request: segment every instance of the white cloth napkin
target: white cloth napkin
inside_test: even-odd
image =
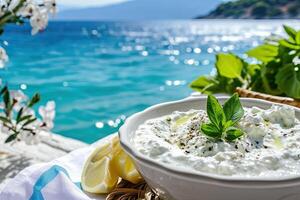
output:
[[[62,157],[47,163],[33,165],[24,169],[14,178],[7,183],[0,192],[0,199],[3,200],[104,200],[106,196],[87,194],[82,190],[80,184],[81,174],[85,161],[97,144],[101,143],[111,138],[114,134],[113,134],[96,142],[90,146],[76,150]]]

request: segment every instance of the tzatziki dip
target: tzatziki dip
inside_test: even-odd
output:
[[[250,177],[257,176],[261,177],[272,176],[285,176],[300,175],[300,123],[295,114],[295,110],[289,106],[284,106],[274,105],[266,110],[256,107],[244,108],[244,115],[236,125],[239,129],[243,131],[244,135],[233,141],[221,141],[215,140],[203,134],[200,129],[201,124],[209,122],[207,114],[205,110],[190,110],[186,112],[182,112],[176,111],[168,115],[148,120],[139,126],[133,138],[133,142],[136,149],[141,153],[161,164],[175,166],[190,171],[211,173],[220,175]]]

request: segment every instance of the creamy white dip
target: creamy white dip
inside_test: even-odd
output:
[[[233,142],[216,141],[203,134],[199,129],[200,125],[209,121],[205,110],[191,110],[187,112],[180,112],[176,111],[169,115],[158,118],[148,120],[144,124],[140,125],[134,136],[133,141],[136,149],[143,154],[152,158],[157,162],[179,167],[190,171],[192,170],[230,176],[283,176],[300,175],[300,122],[295,116],[295,110],[287,106],[272,106],[269,110],[263,110],[256,107],[248,108],[244,108],[245,112],[243,117],[237,125],[241,129],[246,133],[242,137]]]

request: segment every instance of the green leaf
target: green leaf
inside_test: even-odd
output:
[[[224,124],[223,130],[225,130],[234,125],[234,122],[230,120],[228,121],[226,121],[225,126]]]
[[[296,66],[292,64],[288,64],[279,70],[276,76],[276,83],[277,83],[280,90],[282,91],[288,96],[293,98],[300,99],[300,67],[296,67]]]
[[[31,99],[28,105],[28,107],[31,107],[40,101],[40,95],[41,94],[38,93],[34,94],[34,95]]]
[[[233,141],[238,138],[242,136],[244,133],[243,131],[235,127],[231,127],[227,129],[225,133],[226,134],[225,139],[228,141]]]
[[[218,82],[216,81],[211,77],[204,76],[200,76],[190,84],[190,87],[194,90],[203,93],[215,92],[218,91]]]
[[[243,66],[241,59],[236,56],[232,54],[226,54],[220,53],[222,54],[217,54],[216,59],[216,66],[220,75],[229,78],[240,78]]]
[[[226,118],[227,121],[232,121],[232,124],[234,124],[240,120],[243,116],[244,115],[244,111],[240,101],[237,93],[236,93],[232,96],[224,103],[223,108]]]
[[[2,121],[4,123],[11,123],[9,119],[3,116],[0,116],[0,121]]]
[[[5,143],[8,143],[16,139],[18,134],[16,133],[15,133],[11,135],[5,140]]]
[[[280,41],[279,39],[279,44],[280,44],[285,47],[296,50],[299,50],[300,49],[300,45],[295,45],[297,44],[292,43],[285,39],[281,39]]]
[[[260,86],[262,90],[263,94],[264,93],[275,95],[281,95],[282,93],[283,92],[279,90],[278,87],[277,83],[275,81],[275,74],[276,76],[278,69],[281,67],[275,62],[272,61],[265,65],[262,65],[261,68],[261,73],[262,85]],[[277,71],[276,72],[274,68],[276,68]]]
[[[23,108],[24,110],[23,106],[18,112],[17,114],[16,121],[18,124],[20,121],[21,117],[23,113]]]
[[[20,122],[24,121],[32,117],[32,115],[24,115],[26,116],[22,116],[19,121]]]
[[[8,90],[5,90],[3,94],[3,99],[5,106],[5,107],[7,110],[10,106],[11,102],[10,98],[10,94]]]
[[[260,61],[265,62],[265,63],[270,61],[274,59],[278,54],[278,46],[273,45],[269,44],[264,44],[259,46],[258,46],[246,52],[247,55],[251,57],[255,58]]]
[[[12,103],[10,97],[10,93],[8,89],[9,88],[7,88],[3,90],[3,97],[4,107],[4,111],[7,117],[9,117],[11,114],[12,107]]]
[[[8,91],[8,87],[6,86],[5,86],[1,89],[0,94],[1,95],[5,94],[3,93],[7,91]]]
[[[283,27],[286,33],[294,40],[295,40],[295,37],[297,33],[297,31],[289,26],[285,25],[283,25]]]
[[[36,120],[38,119],[36,118],[31,118],[33,119],[29,119],[21,126],[24,127],[30,124]]]
[[[296,35],[296,36],[295,40],[298,45],[300,45],[300,31],[298,31]]]
[[[224,113],[222,107],[218,101],[214,96],[210,95],[208,95],[207,102],[207,113],[210,120],[213,124],[221,130],[223,126],[226,122],[226,118]]]
[[[251,76],[255,76],[256,75],[259,70],[260,72],[261,66],[257,64],[249,64],[247,67],[247,73]]]
[[[222,134],[222,133],[215,125],[211,123],[206,123],[208,124],[202,124],[200,128],[203,133],[208,136],[214,138],[220,138]]]

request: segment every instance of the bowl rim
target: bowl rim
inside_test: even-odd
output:
[[[190,97],[175,101],[171,101],[157,104],[149,107],[128,117],[120,128],[118,132],[119,137],[121,145],[126,152],[134,159],[149,165],[177,176],[180,175],[186,178],[190,178],[215,180],[231,182],[272,182],[293,181],[300,178],[300,174],[298,175],[291,175],[282,177],[280,176],[253,177],[247,176],[244,177],[240,176],[229,176],[210,173],[193,170],[187,171],[189,169],[179,168],[174,165],[164,164],[166,163],[160,163],[153,159],[144,155],[135,149],[128,138],[126,129],[129,124],[134,123],[135,119],[144,113],[157,109],[161,108],[168,105],[181,103],[198,100],[203,100],[207,99],[207,96],[202,95],[200,96],[190,96]],[[299,108],[284,104],[271,102],[266,100],[251,98],[240,98],[241,102],[245,101],[249,103],[253,102],[258,103],[272,105],[283,105],[291,107],[296,110],[295,111],[300,113],[300,109]],[[219,100],[225,100],[229,98],[229,96],[217,96],[216,98]]]

